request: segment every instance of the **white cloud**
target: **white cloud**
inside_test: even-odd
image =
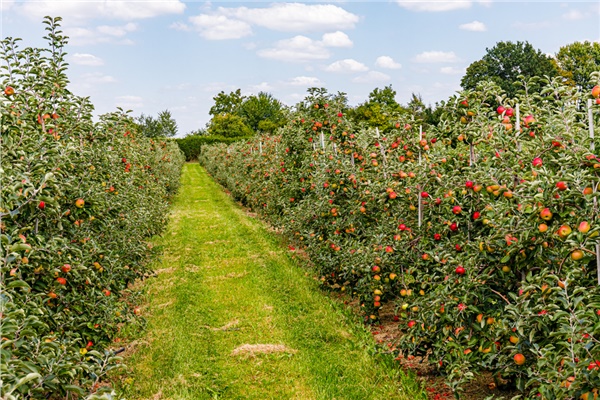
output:
[[[348,35],[341,31],[337,31],[333,33],[327,33],[322,36],[322,42],[324,46],[329,47],[352,47],[353,43],[348,36]]]
[[[317,77],[299,76],[291,79],[288,83],[289,85],[294,86],[301,86],[312,87],[322,85],[322,83]]]
[[[109,75],[106,75],[100,72],[96,72],[92,73],[87,73],[82,75],[81,77],[86,83],[90,84],[99,84],[114,83],[118,81],[113,77]]]
[[[382,68],[391,69],[400,69],[402,66],[398,63],[394,61],[391,57],[387,56],[381,56],[376,59],[375,65]]]
[[[290,39],[286,39],[278,41],[274,48],[270,48],[259,50],[257,53],[260,57],[290,62],[303,62],[326,59],[330,57],[329,51],[325,48],[321,42],[313,40],[305,36],[298,35]]]
[[[444,67],[440,68],[440,73],[448,75],[456,75],[463,74],[467,71],[463,68],[459,68],[447,66],[448,67]]]
[[[472,31],[477,32],[483,32],[487,30],[485,24],[479,21],[473,21],[473,22],[462,24],[458,27],[462,30]]]
[[[121,37],[125,36],[128,32],[132,32],[138,30],[138,25],[130,22],[122,26],[113,26],[103,25],[96,28],[97,32],[101,33],[108,36]]]
[[[440,12],[464,9],[470,8],[473,2],[464,0],[431,0],[427,1],[415,0],[396,0],[399,6],[400,6],[411,11],[424,12]]]
[[[91,54],[80,53],[76,53],[69,57],[71,62],[78,65],[93,66],[100,66],[104,64],[104,61],[100,58]]]
[[[296,32],[319,31],[325,31],[354,28],[355,24],[359,21],[359,17],[335,5],[328,4],[324,5],[319,5],[296,3],[275,3],[266,8],[250,8],[244,7],[232,8],[218,7],[217,14],[235,18],[242,21],[258,26],[278,31]]]
[[[252,34],[251,26],[245,22],[227,17],[222,15],[212,15],[203,14],[188,18],[195,28],[203,38],[210,40],[214,40],[237,39],[248,36]]]
[[[254,85],[249,86],[249,91],[255,93],[264,92],[268,92],[273,90],[273,86],[271,85],[267,82],[261,82],[261,83]]]
[[[456,62],[460,61],[454,52],[432,51],[428,51],[421,53],[414,57],[412,61],[419,63],[439,63]]]
[[[15,1],[13,0],[0,0],[0,11],[7,11],[12,8],[12,7],[15,3]]]
[[[65,36],[68,36],[70,45],[79,46],[103,43],[107,43],[123,45],[129,45],[133,44],[133,41],[122,36],[116,36],[114,33],[106,34],[110,27],[105,26],[94,28],[70,27],[64,27]],[[124,27],[113,27],[120,35],[126,28]]]
[[[340,60],[333,63],[326,67],[325,70],[329,72],[344,73],[348,73],[363,72],[368,71],[368,67],[362,63],[359,62],[353,59],[343,59],[345,60]]]
[[[390,76],[384,73],[376,71],[369,71],[367,74],[356,77],[352,79],[352,82],[357,83],[372,83],[385,82],[390,80]]]
[[[564,14],[563,13],[563,18],[567,20],[574,21],[583,19],[587,16],[585,14],[578,10],[570,10],[570,11]]]
[[[100,18],[108,18],[124,20],[129,20],[146,19],[168,14],[180,14],[184,12],[186,6],[181,0],[163,0],[159,1],[147,0],[130,1],[126,0],[80,1],[70,1],[42,0],[40,1],[27,1],[16,7],[20,13],[32,19],[39,19],[47,15],[60,15],[63,19],[65,23],[80,23],[83,21]]]
[[[123,96],[115,97],[115,105],[119,107],[130,109],[142,108],[144,106],[142,97],[138,96],[128,95]]]

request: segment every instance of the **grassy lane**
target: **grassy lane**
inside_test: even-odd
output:
[[[169,229],[159,243],[165,250],[157,278],[147,282],[149,304],[145,312],[149,320],[146,336],[127,363],[133,373],[125,394],[128,399],[382,399],[386,398],[405,399],[425,398],[412,379],[406,378],[381,360],[374,360],[371,335],[339,305],[320,292],[317,286],[288,255],[277,236],[269,232],[262,223],[249,217],[227,197],[198,164],[188,164],[184,167],[182,187],[174,205]],[[271,345],[256,348],[242,345]]]

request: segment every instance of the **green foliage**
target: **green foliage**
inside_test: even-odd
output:
[[[238,89],[234,92],[229,93],[231,94],[226,94],[223,90],[212,99],[216,102],[209,111],[209,115],[216,116],[226,114],[237,114],[240,107],[244,101],[245,97],[241,93],[241,89]]]
[[[235,114],[220,114],[213,116],[208,127],[208,132],[210,136],[219,136],[227,138],[243,137],[252,136],[254,133],[245,123],[243,118]]]
[[[177,124],[168,110],[159,112],[157,118],[151,116],[147,116],[143,114],[138,118],[138,122],[142,135],[151,138],[164,138],[176,136],[178,129]]]
[[[350,113],[351,118],[358,123],[363,122],[372,127],[376,127],[382,131],[389,131],[393,126],[393,124],[405,111],[401,105],[395,100],[396,92],[390,84],[383,89],[375,88],[369,95],[368,100],[364,103],[359,105],[354,109]]]
[[[254,132],[273,133],[278,128],[284,125],[286,118],[284,105],[269,93],[261,92],[258,95],[247,97],[239,107],[237,114],[242,117],[246,125],[251,128]]]
[[[175,144],[153,141],[137,134],[134,120],[121,111],[101,116],[99,123],[92,122],[93,107],[86,98],[76,97],[68,90],[64,48],[66,38],[59,29],[60,18],[46,18],[48,49],[18,48],[19,39],[5,38],[1,44],[2,68],[0,74],[2,89],[1,101],[0,222],[1,257],[0,262],[0,312],[2,316],[2,343],[0,351],[0,368],[3,399],[83,398],[110,394],[111,388],[101,384],[107,373],[123,366],[111,343],[125,323],[143,325],[143,320],[135,314],[135,297],[127,285],[149,273],[148,262],[153,253],[145,241],[162,231],[165,225],[169,198],[177,191],[183,156]]]
[[[383,303],[392,302],[401,332],[397,345],[402,356],[422,356],[443,374],[458,397],[462,386],[480,371],[490,371],[498,383],[521,389],[521,398],[575,399],[600,387],[600,294],[596,265],[596,246],[600,244],[597,183],[600,179],[600,157],[591,152],[586,113],[578,107],[592,95],[562,84],[561,78],[546,80],[533,78],[521,81],[517,97],[511,97],[492,82],[480,82],[474,90],[465,90],[440,105],[440,122],[420,135],[415,115],[405,115],[397,127],[384,134],[353,125],[346,115],[339,116],[340,104],[323,91],[312,92],[287,125],[274,136],[263,136],[248,142],[205,148],[200,161],[239,200],[262,214],[305,252],[320,271],[323,283],[356,296],[367,321],[377,321]],[[600,104],[592,110],[595,126],[600,124]],[[513,360],[520,353],[526,358],[522,366]],[[593,82],[600,83],[600,71],[592,75]],[[542,218],[547,207],[553,216]],[[499,103],[506,109],[499,114],[496,108]],[[591,228],[578,228],[587,221]]]
[[[249,137],[229,137],[206,135],[208,136],[190,135],[183,138],[178,138],[174,140],[182,151],[187,161],[197,160],[202,151],[202,147],[206,145],[218,143],[223,143],[230,144],[236,141],[249,139]]]
[[[600,43],[586,41],[584,42],[577,42],[561,47],[556,55],[555,62],[558,68],[560,76],[564,77],[567,84],[579,86],[584,90],[591,89],[593,86],[590,76],[594,71],[600,70]]]
[[[558,75],[558,71],[551,58],[547,56],[527,42],[509,42],[498,42],[492,49],[486,49],[486,53],[481,60],[473,62],[468,68],[461,81],[462,88],[466,90],[474,90],[480,82],[490,80],[497,84],[506,92],[509,97],[514,97],[517,93],[517,89],[514,85],[515,82],[524,79],[547,76],[551,78]]]

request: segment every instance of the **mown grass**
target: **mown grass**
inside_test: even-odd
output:
[[[174,203],[169,230],[156,243],[164,247],[164,256],[157,266],[158,276],[146,282],[148,304],[144,312],[148,319],[148,329],[134,353],[126,360],[130,373],[123,394],[129,399],[368,399],[426,399],[415,380],[394,367],[390,358],[377,356],[371,334],[341,304],[325,295],[314,280],[290,256],[278,237],[267,229],[261,222],[247,216],[196,163],[184,166],[181,190]],[[274,344],[287,346],[287,352],[250,355],[232,355],[233,350],[245,344]]]

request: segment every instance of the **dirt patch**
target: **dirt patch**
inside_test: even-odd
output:
[[[257,344],[253,345],[249,344],[245,344],[233,350],[231,354],[232,356],[245,355],[255,356],[259,354],[284,353],[293,354],[297,352],[297,350],[291,349],[284,345],[268,344]]]
[[[238,324],[239,326],[239,320],[236,319],[236,320],[231,321],[224,325],[224,326],[217,328],[211,328],[211,330],[216,331],[224,331],[239,330],[239,328],[236,328]]]
[[[222,280],[236,278],[241,278],[249,274],[249,272],[245,271],[244,272],[236,273],[233,272],[223,276],[208,277],[207,280]]]

